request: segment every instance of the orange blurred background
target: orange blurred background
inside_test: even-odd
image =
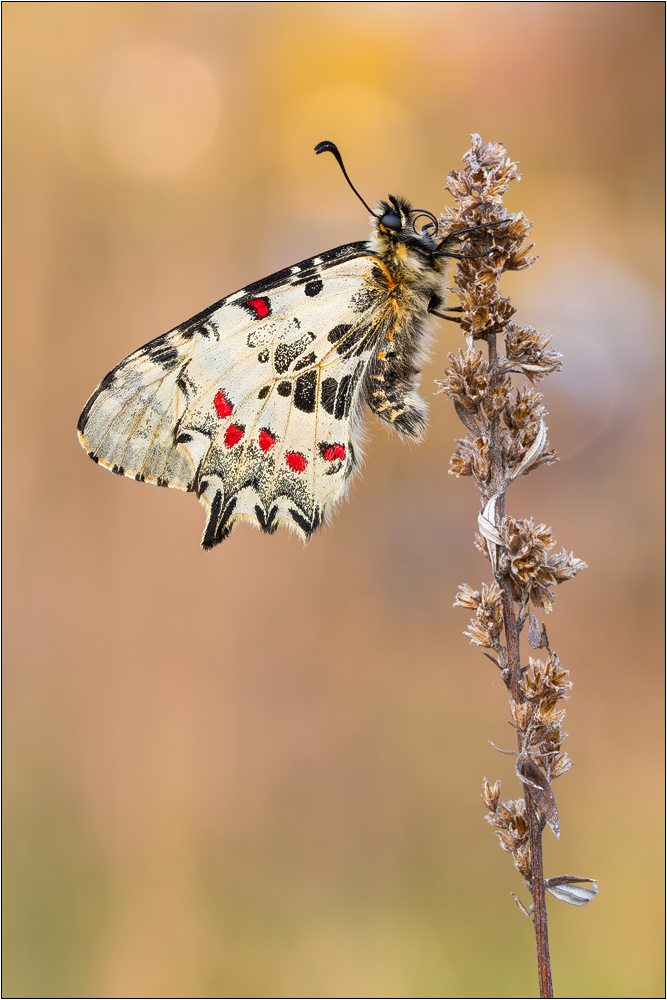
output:
[[[521,323],[551,331],[566,368],[544,383],[551,438],[562,459],[511,487],[507,511],[552,525],[556,539],[591,567],[559,592],[548,635],[575,685],[566,724],[574,770],[556,784],[562,840],[545,833],[546,873],[596,876],[601,893],[582,910],[548,897],[555,991],[562,997],[662,997],[662,295],[663,3],[4,3],[5,301],[5,997],[517,997],[537,994],[533,932],[509,894],[529,895],[483,819],[481,779],[502,777],[505,798],[520,795],[511,758],[498,755],[488,741],[512,748],[506,693],[494,668],[462,635],[469,615],[452,607],[457,583],[489,580],[489,567],[473,547],[478,501],[472,482],[447,476],[448,459],[461,428],[444,396],[431,397],[449,352],[463,344],[458,327],[443,322],[422,389],[432,408],[427,441],[411,449],[370,420],[365,468],[335,520],[306,547],[282,529],[270,539],[243,525],[212,554],[198,549],[205,514],[194,498],[108,475],[88,461],[76,439],[77,416],[101,377],[127,353],[244,284],[317,252],[366,236],[366,216],[331,159],[312,154],[317,140],[336,140],[355,184],[368,201],[396,192],[439,214],[446,174],[459,166],[472,132],[503,142],[524,173],[506,203],[534,220],[539,261],[529,272],[505,276]]]

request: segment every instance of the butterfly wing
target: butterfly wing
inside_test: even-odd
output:
[[[326,510],[342,495],[357,459],[361,405],[370,366],[379,367],[378,356],[393,323],[386,292],[378,282],[378,262],[365,243],[347,245],[289,268],[230,296],[130,355],[106,376],[85,407],[78,424],[81,443],[95,461],[114,472],[159,485],[196,492],[209,514],[201,545],[209,549],[227,537],[237,520],[246,519],[271,534],[281,522],[306,537],[324,520]]]

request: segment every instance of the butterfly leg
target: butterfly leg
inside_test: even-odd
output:
[[[429,309],[429,315],[434,315],[442,319],[448,320],[453,322],[460,323],[460,317],[450,316],[435,309]],[[462,306],[456,307],[448,307],[448,312],[455,312],[459,313],[463,312]]]

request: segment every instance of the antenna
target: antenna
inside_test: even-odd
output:
[[[332,141],[325,140],[318,143],[314,149],[316,154],[326,151],[331,152],[335,157],[341,169],[348,184],[358,198],[364,205],[371,215],[377,218],[376,213],[372,211],[352,183],[347,173],[340,153],[336,145]]]

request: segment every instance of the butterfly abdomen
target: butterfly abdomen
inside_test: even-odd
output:
[[[365,383],[366,401],[373,412],[401,434],[420,440],[426,428],[427,406],[417,393],[423,364],[428,358],[429,338],[426,325],[430,303],[441,294],[444,268],[442,263],[425,251],[424,241],[414,236],[403,242],[394,234],[382,233],[380,226],[372,243],[378,258],[378,265],[373,272],[373,279],[383,302],[380,308],[382,336],[366,374]],[[408,205],[404,210],[407,218],[411,210]]]

